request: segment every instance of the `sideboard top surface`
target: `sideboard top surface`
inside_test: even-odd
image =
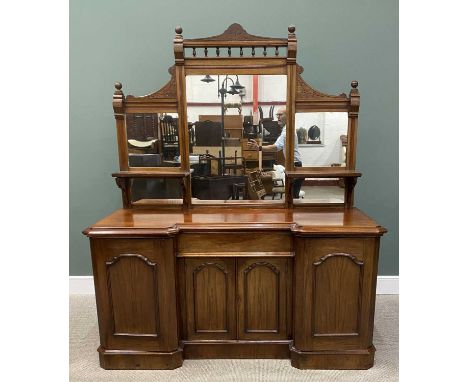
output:
[[[144,209],[120,209],[89,227],[83,232],[88,236],[110,236],[121,235],[125,236],[172,235],[179,232],[202,231],[231,231],[252,230],[273,231],[277,230],[290,231],[296,234],[338,234],[342,233],[351,234],[364,234],[379,236],[387,231],[357,208],[346,209],[338,207],[289,209],[266,209],[262,210],[243,208],[230,209],[211,207],[185,211]]]

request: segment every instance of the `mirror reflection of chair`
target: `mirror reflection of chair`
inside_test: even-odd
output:
[[[267,193],[266,192],[264,184],[262,180],[262,176],[260,171],[251,171],[247,176],[248,181],[247,186],[248,194],[250,200],[256,200],[263,199]]]
[[[160,135],[162,142],[162,149],[163,159],[173,161],[174,157],[180,155],[179,149],[178,128],[178,118],[174,118],[170,115],[166,115],[161,117],[159,121]]]
[[[228,157],[224,158],[224,162],[225,174],[228,175],[232,174],[235,175],[241,174],[245,174],[245,161],[243,157],[237,155],[237,151],[236,149],[234,157]]]
[[[279,199],[282,199],[283,195],[285,192],[285,187],[283,179],[273,179],[272,196],[272,200],[274,200],[276,195],[279,195]]]
[[[278,122],[270,119],[262,119],[261,122],[262,128],[264,132],[263,137],[265,143],[274,143],[277,139],[281,133],[282,129],[279,125]],[[268,134],[265,133],[267,132]]]

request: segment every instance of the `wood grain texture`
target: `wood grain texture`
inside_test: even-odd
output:
[[[314,311],[312,334],[315,336],[358,335],[360,324],[360,315],[362,290],[363,262],[358,260],[352,255],[341,253],[330,253],[313,263],[313,268],[315,284],[312,304]]]
[[[128,335],[151,336],[157,337],[159,334],[159,324],[160,320],[159,311],[159,306],[157,264],[152,262],[147,258],[141,255],[129,254],[123,254],[113,258],[106,262],[108,282],[108,291],[110,298],[112,319],[114,323],[114,335],[124,336]]]
[[[291,276],[289,272],[289,260],[284,258],[272,258],[254,259],[239,259],[237,268],[238,308],[238,327],[239,339],[264,340],[288,339],[287,320],[291,300],[289,280]]]
[[[186,259],[185,264],[186,296],[187,300],[186,304],[187,308],[187,340],[206,339],[232,339],[236,338],[235,277],[235,259],[206,258],[204,259]]]
[[[287,253],[292,251],[292,241],[291,236],[287,233],[278,232],[275,236],[265,232],[259,232],[254,235],[250,232],[238,232],[233,234],[220,232],[212,232],[207,235],[206,233],[181,233],[178,237],[178,250],[180,254],[201,253],[209,253],[215,251],[218,253],[227,253],[246,252],[254,254],[256,252],[262,253],[267,252],[283,252]]]
[[[379,238],[382,233],[375,224],[357,209],[270,210],[262,212],[209,208],[202,211],[185,212],[121,210],[91,228],[87,233],[100,232],[100,236],[90,234],[102,350],[120,351],[119,356],[106,356],[105,367],[136,368],[136,363],[159,368],[168,358],[177,364],[172,354],[181,341],[184,345],[184,358],[241,358],[260,357],[285,358],[288,344],[295,349],[291,354],[293,366],[305,368],[366,368],[373,363],[372,338]],[[131,352],[151,352],[136,356]],[[131,238],[142,233],[145,238]]]
[[[379,237],[387,231],[357,208],[346,209],[342,207],[323,207],[295,209],[277,209],[273,208],[260,210],[245,208],[233,209],[217,207],[199,207],[186,211],[172,211],[161,209],[120,209],[99,221],[84,231],[87,236],[93,237],[104,236],[108,237],[113,235],[129,237],[133,236],[174,235],[178,233],[227,232],[249,232],[274,231],[293,232],[295,236],[325,235],[356,236],[370,235]]]
[[[325,351],[312,351],[308,352],[299,350],[292,346],[291,345],[290,351],[291,365],[299,369],[313,369],[336,370],[351,370],[368,369],[372,367],[374,363],[374,358],[375,350],[374,345],[364,350],[347,350]]]
[[[101,346],[106,349],[125,349],[151,351],[173,351],[177,349],[178,343],[178,332],[176,316],[175,285],[175,258],[173,254],[173,239],[130,239],[92,239],[91,244],[95,287],[101,342]]]
[[[371,310],[375,300],[374,280],[377,254],[375,252],[375,239],[371,238],[342,239],[316,239],[296,238],[295,277],[295,341],[294,346],[300,351],[366,349],[372,345],[373,323],[370,323],[369,316],[373,314]]]
[[[170,370],[182,366],[183,360],[183,354],[180,348],[172,352],[155,352],[137,351],[115,350],[110,350],[100,347],[98,350],[99,353],[100,365],[103,369],[114,370],[134,370],[163,369]]]
[[[225,341],[221,342],[184,342],[184,358],[187,359],[286,359],[290,358],[290,341],[264,341],[260,342],[250,341]]]
[[[376,281],[378,265],[379,238],[387,231],[353,206],[353,190],[360,173],[355,171],[357,134],[360,98],[357,81],[352,81],[349,97],[344,94],[333,96],[315,90],[301,78],[302,68],[296,64],[297,48],[296,28],[289,25],[287,38],[273,38],[251,35],[238,24],[233,24],[222,34],[205,38],[184,40],[182,27],[176,27],[173,48],[175,65],[170,68],[171,79],[163,88],[144,97],[124,96],[120,82],[115,84],[113,104],[119,150],[119,172],[113,174],[121,190],[124,207],[83,231],[90,238],[100,337],[99,357],[102,367],[108,369],[171,369],[181,366],[184,358],[291,358],[293,367],[327,369],[364,369],[372,366],[375,349],[372,344]],[[191,192],[188,129],[182,129],[180,136],[181,168],[129,168],[125,117],[126,113],[149,113],[178,112],[180,126],[187,126],[186,76],[193,74],[287,74],[288,136],[292,136],[296,112],[348,111],[347,168],[305,167],[294,170],[293,159],[294,140],[289,140],[286,150],[286,191],[284,201],[213,202],[192,200]],[[294,204],[290,187],[294,178],[345,178],[345,206],[309,207],[307,202]],[[158,177],[179,178],[183,200],[142,200],[132,203],[131,184],[135,178],[153,178]],[[238,49],[240,57],[232,57],[233,49]],[[256,153],[249,159],[257,160]]]

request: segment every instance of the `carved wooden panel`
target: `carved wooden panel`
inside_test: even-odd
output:
[[[106,349],[127,349],[149,351],[175,351],[178,346],[177,312],[175,290],[175,263],[174,242],[172,238],[165,239],[92,239],[91,243],[97,305],[100,329],[101,345]]]
[[[252,259],[238,259],[237,279],[239,299],[238,307],[239,339],[287,339],[287,323],[289,295],[289,260],[285,258],[254,258]]]
[[[358,335],[360,324],[360,318],[362,291],[363,262],[358,260],[354,256],[343,253],[333,253],[319,259],[318,261],[313,263],[314,281],[314,293],[312,305],[313,311],[312,318],[313,316],[312,334],[315,336],[326,335]]]
[[[321,92],[315,89],[306,82],[301,75],[303,71],[303,67],[299,65],[296,65],[297,69],[295,92],[296,102],[296,112],[327,111],[350,111],[351,105],[350,100],[344,92],[338,95],[332,95]]]
[[[374,239],[370,238],[331,238],[327,239],[311,238],[295,238],[296,259],[295,270],[296,274],[295,279],[295,348],[305,351],[343,349],[352,349],[358,347],[366,348],[372,344],[372,334],[373,310],[374,298],[372,292],[375,287],[377,256]]]
[[[187,335],[188,339],[236,339],[235,325],[235,259],[205,258],[198,258],[196,259],[186,259],[186,268],[185,272],[186,276],[187,320]]]
[[[159,303],[157,283],[157,264],[152,262],[147,258],[141,255],[135,254],[123,254],[106,261],[108,281],[108,292],[110,297],[111,313],[113,320],[115,335],[144,335],[157,337],[159,332]]]

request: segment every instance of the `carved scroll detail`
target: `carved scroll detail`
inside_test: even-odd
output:
[[[175,70],[175,66],[171,66],[168,71],[171,75],[171,79],[162,88],[155,92],[148,95],[143,96],[139,97],[136,97],[132,95],[127,95],[127,99],[133,98],[132,99],[138,98],[139,99],[176,99],[177,97],[176,85]]]
[[[193,270],[193,273],[194,275],[204,268],[209,266],[213,266],[217,268],[226,274],[228,273],[226,269],[219,264],[214,262],[205,262]]]
[[[268,262],[263,261],[259,262],[256,262],[252,264],[244,270],[244,274],[246,275],[248,273],[253,269],[259,266],[265,266],[275,273],[275,274],[279,274],[280,271],[279,271],[277,267],[270,263]]]
[[[305,100],[309,98],[323,98],[336,100],[338,99],[342,99],[346,101],[348,99],[344,93],[339,95],[329,95],[318,91],[314,89],[309,85],[306,82],[299,74],[297,74],[296,89],[296,100]]]
[[[320,265],[328,259],[332,257],[340,256],[348,258],[353,261],[356,265],[360,266],[364,265],[364,262],[357,259],[357,257],[353,255],[345,253],[331,253],[324,256],[322,257],[317,261],[313,263],[314,266],[318,266]]]

